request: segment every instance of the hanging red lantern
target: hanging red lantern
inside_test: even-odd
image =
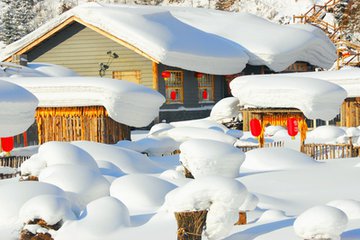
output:
[[[163,80],[167,80],[171,77],[171,73],[168,71],[163,71],[161,74],[161,76],[165,79]]]
[[[199,72],[195,72],[195,74],[194,74],[196,79],[199,80],[203,77],[204,74]]]
[[[291,139],[295,139],[296,134],[297,136],[298,130],[298,121],[297,119],[292,117],[293,118],[288,118],[287,121],[287,126],[288,134],[293,138]]]
[[[202,93],[202,96],[203,100],[207,100],[208,98],[208,93],[206,89],[204,89]]]
[[[250,128],[251,134],[255,137],[261,136],[260,135],[262,131],[262,128],[259,120],[254,118],[250,120]]]
[[[4,137],[6,138],[1,138],[1,144],[3,151],[8,152],[10,152],[14,147],[14,138],[12,137]]]
[[[176,98],[176,94],[177,95],[175,90],[173,90],[172,92],[171,90],[170,97],[172,101],[173,99],[173,102]]]

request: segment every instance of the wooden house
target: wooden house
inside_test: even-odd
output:
[[[124,80],[140,84],[158,91],[166,98],[166,103],[161,107],[159,120],[174,121],[208,116],[211,108],[217,101],[230,94],[228,84],[234,77],[241,75],[287,71],[304,71],[313,70],[314,66],[329,67],[332,60],[336,55],[332,46],[308,32],[277,25],[248,14],[235,14],[219,11],[217,15],[206,9],[196,9],[164,7],[92,4],[80,6],[63,14],[58,18],[46,24],[0,52],[0,61],[11,61],[12,56],[26,54],[29,62],[45,62],[66,66],[82,76],[98,76]],[[270,39],[256,37],[261,31],[247,25],[249,21],[256,21],[265,32],[274,31],[273,35],[281,34],[282,38]],[[295,33],[305,35],[302,51],[297,50],[299,38],[291,40]],[[248,29],[249,34],[254,36],[250,42],[241,38],[244,28]],[[221,31],[216,28],[220,22],[227,23],[226,27],[220,27]],[[244,52],[245,47],[251,54]],[[267,48],[270,52],[261,52]],[[277,49],[280,44],[284,49]],[[163,76],[170,72],[170,77]],[[229,29],[224,34],[223,29]],[[291,54],[291,58],[284,53]]]

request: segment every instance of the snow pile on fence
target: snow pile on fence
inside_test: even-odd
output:
[[[128,82],[111,79],[92,77],[53,77],[31,78],[27,77],[25,78],[4,78],[4,80],[15,83],[25,88],[36,96],[39,100],[39,107],[70,107],[93,106],[104,106],[112,119],[120,123],[136,127],[144,127],[151,123],[158,114],[160,106],[165,102],[165,98],[158,92],[144,86]]]
[[[205,234],[207,238],[211,240],[215,239],[219,239],[227,235],[238,218],[239,208],[245,200],[247,195],[247,190],[245,186],[238,181],[230,178],[215,176],[211,176],[193,180],[185,185],[170,192],[166,195],[164,207],[170,211],[178,212],[187,211],[208,210],[206,221],[206,225]]]
[[[229,144],[217,141],[198,139],[187,141],[180,145],[180,151],[181,151],[179,160],[192,174],[196,178],[206,176],[214,175],[235,178],[239,176],[239,172],[240,166],[245,159],[245,154],[239,149]]]
[[[301,110],[307,118],[312,119],[332,120],[339,112],[340,107],[342,103],[347,96],[347,92],[341,87],[335,84],[322,80],[313,78],[266,75],[254,75],[248,76],[238,77],[230,83],[232,94],[239,99],[241,106],[263,108],[295,108]]]
[[[21,133],[27,130],[35,120],[34,117],[38,102],[37,98],[30,92],[22,87],[15,84],[0,80],[0,102],[1,106],[0,121],[0,136],[3,137],[13,136]]]

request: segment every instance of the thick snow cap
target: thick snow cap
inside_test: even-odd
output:
[[[322,80],[313,78],[280,76],[276,75],[254,75],[248,76],[238,77],[230,83],[232,94],[239,99],[240,105],[244,106],[266,108],[296,108],[302,111],[308,119],[315,119],[330,120],[336,117],[339,112],[340,107],[342,103],[347,96],[347,92],[341,86]]]
[[[336,59],[336,49],[329,39],[325,35],[312,26],[302,27],[294,27],[275,24],[254,15],[243,13],[235,13],[205,9],[176,7],[115,5],[103,4],[87,4],[75,8],[56,18],[22,39],[10,45],[0,53],[0,61],[5,59],[63,22],[72,17],[98,28],[135,47],[151,59],[166,65],[205,73],[222,75],[239,73],[245,68],[246,64],[257,65],[265,65],[275,71],[282,71],[296,61],[304,61],[320,67],[330,68]]]
[[[94,77],[54,77],[28,78],[4,78],[4,80],[15,83],[25,88],[36,96],[39,100],[39,107],[69,107],[92,106],[104,106],[112,119],[120,123],[136,127],[143,127],[149,125],[158,114],[159,108],[165,101],[164,97],[159,93],[149,88],[136,84],[125,81]]]
[[[22,87],[15,84],[0,80],[0,103],[1,107],[0,118],[0,137],[4,137],[13,136],[21,133],[27,130],[35,120],[34,117],[38,102],[37,98],[30,92]]]

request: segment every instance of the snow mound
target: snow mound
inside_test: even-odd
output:
[[[285,130],[285,128],[281,126],[269,126],[265,128],[265,133],[264,131],[265,137],[270,137],[274,136],[277,132],[284,130]]]
[[[175,127],[193,127],[200,128],[211,129],[216,130],[222,132],[227,132],[228,130],[228,128],[221,124],[215,121],[210,118],[204,118],[202,119],[188,120],[175,122],[171,122],[170,124]]]
[[[284,211],[279,210],[275,210],[271,209],[270,210],[266,210],[260,217],[257,221],[258,222],[269,222],[282,220],[288,218],[285,214]]]
[[[79,204],[86,204],[100,197],[109,195],[109,182],[101,175],[99,171],[95,171],[85,166],[75,165],[54,165],[46,168],[41,171],[39,177],[39,181],[49,183],[54,185],[62,189],[75,195],[79,202]]]
[[[157,156],[168,155],[175,151],[179,149],[179,143],[173,140],[172,138],[168,137],[153,136],[149,136],[145,138],[143,138],[138,140],[133,142],[133,143],[137,145],[136,149],[142,150],[139,152],[145,153],[149,156]]]
[[[174,126],[168,123],[158,123],[151,127],[150,131],[149,131],[148,135],[155,135],[155,136],[159,134],[159,133],[163,131],[168,130],[174,127]]]
[[[360,136],[360,129],[355,127],[348,127],[350,128],[346,129],[346,135],[349,137],[356,137]]]
[[[110,118],[117,122],[136,127],[144,127],[150,124],[158,114],[160,106],[165,102],[165,98],[158,92],[144,86],[126,81],[120,81],[112,79],[96,77],[43,77],[39,78],[25,77],[19,78],[4,78],[4,80],[17,84],[25,88],[33,94],[39,99],[39,107],[68,107],[91,106],[104,106]]]
[[[316,128],[309,132],[308,132],[307,136],[306,143],[335,143],[336,139],[346,134],[345,130],[339,127],[333,126],[321,126]]]
[[[340,235],[345,229],[347,225],[348,221],[346,214],[342,211],[336,208],[329,206],[316,206],[307,210],[301,214],[297,217],[294,223],[294,229],[296,234],[303,239],[340,239]]]
[[[238,219],[239,208],[247,197],[247,190],[245,186],[238,181],[230,178],[215,176],[210,177],[203,177],[192,181],[183,186],[176,189],[167,194],[164,206],[168,211],[180,212],[187,211],[208,210],[205,234],[207,238],[211,240],[222,238],[228,234],[232,228],[234,224]]]
[[[117,179],[111,184],[110,189],[110,195],[118,199],[124,203],[128,207],[130,211],[144,210],[158,208],[163,204],[166,194],[170,191],[177,187],[176,186],[164,180],[155,177],[143,175],[136,174],[132,174],[121,177]]]
[[[237,117],[240,113],[239,108],[239,102],[238,98],[232,97],[228,97],[222,99],[215,104],[210,113],[210,119],[220,123],[225,121],[225,122],[232,119],[233,118]]]
[[[127,149],[111,145],[93,142],[87,141],[75,141],[77,142],[72,142],[72,144],[81,148],[87,152],[97,161],[106,161],[110,162],[116,166],[125,173],[159,173],[165,171],[153,162],[146,156],[137,152]]]
[[[180,161],[192,174],[195,178],[212,175],[217,175],[226,177],[235,178],[239,176],[240,165],[242,164],[245,159],[245,154],[239,149],[230,144],[211,140],[196,139],[187,141],[180,145]]]
[[[120,170],[116,165],[108,161],[97,160],[97,164],[102,175],[116,177],[120,177],[126,174]]]
[[[88,231],[95,235],[100,236],[104,234],[108,234],[116,229],[130,226],[130,221],[129,212],[126,206],[122,202],[115,198],[107,196],[95,200],[89,203],[86,208],[86,214],[78,223],[81,229]]]
[[[347,215],[348,219],[360,219],[360,201],[352,200],[334,200],[330,202],[325,205],[331,206],[337,208],[341,210]]]
[[[22,87],[12,83],[6,81],[0,80],[0,102],[1,106],[0,121],[0,137],[8,137],[16,135],[21,133],[25,131],[34,123],[35,119],[34,120],[35,111],[39,103],[37,98],[30,92]]]
[[[53,225],[61,221],[71,220],[76,219],[76,214],[72,211],[72,207],[70,201],[66,198],[54,195],[41,195],[34,197],[29,200],[24,204],[20,210],[19,215],[20,220],[24,223],[26,223],[35,219],[43,219],[49,225]]]
[[[193,139],[205,139],[217,141],[227,143],[232,145],[236,142],[236,138],[233,137],[217,130],[211,129],[192,127],[177,127],[172,129],[171,129],[161,133],[160,135],[163,136],[167,136],[171,138],[180,143]]]
[[[300,152],[291,149],[285,148],[259,148],[250,151],[246,153],[246,158],[243,164],[242,163],[242,168],[258,171],[271,171],[293,169],[311,167],[318,163],[310,157]]]
[[[250,76],[246,76],[238,77],[231,82],[230,85],[233,96],[238,98],[241,106],[247,106],[265,108],[296,108],[302,111],[308,119],[314,119],[331,120],[338,114],[342,103],[347,96],[346,90],[336,84],[323,80],[312,78],[295,76],[291,77],[283,75],[279,76],[269,75],[252,75]]]
[[[63,66],[58,65],[54,64],[46,63],[34,62],[32,62],[27,64],[28,67],[35,70],[48,76],[55,77],[69,77],[78,76],[78,74],[72,70]]]
[[[34,197],[41,195],[46,194],[54,195],[60,197],[65,197],[64,191],[54,185],[40,182],[25,181],[23,182],[9,182],[5,184],[0,184],[0,221],[1,225],[11,224],[18,220],[19,212],[21,208],[26,202]]]

